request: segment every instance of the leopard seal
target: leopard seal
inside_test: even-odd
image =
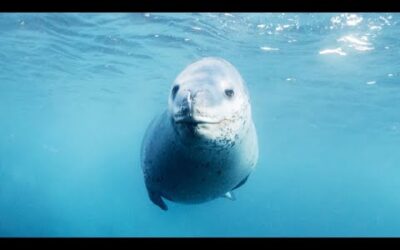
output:
[[[220,197],[234,199],[232,191],[245,183],[256,165],[259,153],[256,129],[252,117],[249,93],[244,81],[240,74],[232,64],[222,58],[206,57],[195,62],[186,67],[177,77],[171,87],[168,99],[168,108],[161,114],[155,117],[148,127],[143,139],[141,149],[141,165],[149,198],[155,204],[164,210],[168,209],[164,199],[177,203],[190,204],[204,203]]]

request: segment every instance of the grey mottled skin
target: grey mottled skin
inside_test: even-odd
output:
[[[215,140],[208,140],[196,134],[196,126],[200,126],[205,129],[213,129],[212,125],[206,124],[200,124],[196,125],[176,123],[168,109],[153,120],[149,126],[144,137],[141,150],[141,161],[145,182],[150,200],[164,210],[168,210],[163,198],[179,203],[192,204],[207,202],[220,197],[243,184],[254,168],[258,158],[258,145],[255,127],[251,117],[250,103],[232,115],[231,119],[240,124],[240,129],[236,131],[231,130],[228,123],[232,121],[226,120],[227,126],[222,126],[223,131],[221,139]]]

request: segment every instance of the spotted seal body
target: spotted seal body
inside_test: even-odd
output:
[[[258,146],[256,130],[251,115],[251,109],[248,92],[243,79],[233,65],[223,59],[209,57],[200,60],[190,65],[180,73],[172,85],[168,103],[168,109],[154,119],[149,126],[143,139],[141,153],[141,161],[145,182],[150,200],[164,210],[168,210],[163,198],[180,203],[193,204],[206,202],[221,197],[233,198],[231,191],[243,185],[254,168],[258,158]]]

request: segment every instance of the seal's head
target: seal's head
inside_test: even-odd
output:
[[[251,119],[251,111],[248,93],[244,81],[239,73],[234,66],[225,60],[218,58],[208,57],[200,60],[190,65],[181,72],[172,85],[169,97],[169,113],[174,127],[179,135],[185,138],[209,142],[213,142],[225,144],[233,142],[240,137],[240,135]]]

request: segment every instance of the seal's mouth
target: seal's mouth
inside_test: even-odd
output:
[[[201,117],[185,116],[175,116],[173,120],[174,120],[175,123],[180,124],[186,124],[196,126],[194,125],[203,124],[218,124],[222,122],[223,121],[219,121],[215,120],[205,117]]]

